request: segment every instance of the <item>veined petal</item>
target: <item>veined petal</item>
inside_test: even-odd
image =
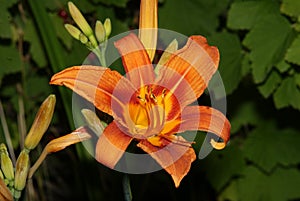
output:
[[[117,163],[120,159],[133,138],[123,133],[119,128],[117,124],[114,121],[107,126],[102,134],[99,138],[96,147],[96,152],[95,156],[97,161],[107,166],[107,167],[114,168]]]
[[[123,64],[126,72],[126,76],[133,84],[136,88],[140,88],[141,86],[153,83],[155,77],[153,67],[150,60],[148,55],[143,45],[136,35],[132,33],[127,36],[124,37],[115,43],[115,46],[118,50],[122,57]]]
[[[179,133],[182,132],[189,130],[199,130],[213,133],[214,134],[221,138],[223,142],[219,142],[215,141],[212,139],[211,143],[213,147],[217,149],[221,149],[224,148],[229,140],[230,136],[230,123],[223,113],[213,108],[205,106],[187,106],[183,111],[181,116],[182,120],[180,127],[178,131]]]
[[[63,85],[71,89],[78,94],[95,105],[98,109],[110,115],[117,116],[121,116],[115,113],[121,111],[117,109],[112,110],[112,101],[114,101],[122,107],[122,98],[124,94],[133,94],[135,90],[131,83],[124,77],[117,72],[116,71],[112,71],[108,68],[96,66],[76,66],[64,70],[54,75],[51,79],[50,84]]]
[[[195,101],[203,92],[207,86],[210,79],[217,69],[219,61],[219,52],[217,48],[213,46],[209,46],[205,37],[199,36],[191,36],[188,40],[186,45],[181,49],[175,52],[165,64],[164,66],[160,67],[159,76],[157,79],[157,84],[160,85],[165,86],[178,98],[181,105],[185,106]]]
[[[151,155],[152,158],[156,160],[158,164],[159,164],[171,175],[176,187],[179,187],[181,181],[185,175],[189,172],[191,165],[191,164],[196,158],[195,152],[194,152],[193,148],[189,147],[190,146],[185,146],[174,143],[172,143],[162,148],[160,147],[154,146],[146,140],[142,140],[137,146],[144,150],[146,152]],[[185,141],[183,137],[178,136],[179,140],[181,141]]]

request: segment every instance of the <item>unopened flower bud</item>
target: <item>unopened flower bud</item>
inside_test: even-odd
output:
[[[79,36],[79,39],[82,44],[87,44],[88,43],[88,39],[85,35],[81,33]]]
[[[56,100],[56,99],[55,95],[49,95],[47,99],[42,103],[33,123],[29,132],[25,140],[25,148],[31,150],[35,148],[40,141],[42,137],[46,130],[47,130],[52,118],[55,106]]]
[[[160,68],[166,64],[166,63],[174,52],[178,50],[178,42],[175,38],[168,46],[165,50],[161,56],[159,61],[154,71],[157,76],[159,73]]]
[[[6,146],[2,143],[0,146],[0,150],[1,164],[1,169],[5,177],[8,181],[12,181],[14,178],[14,170],[12,162],[8,154]]]
[[[106,18],[104,22],[104,27],[105,31],[106,39],[110,36],[112,29],[111,20],[108,18]]]
[[[88,109],[82,109],[81,111],[84,117],[86,122],[91,130],[98,136],[103,133],[104,127],[101,122],[96,113]]]
[[[72,2],[68,2],[68,5],[70,13],[72,17],[75,22],[86,36],[88,36],[88,37],[93,34],[93,32],[90,26],[85,19],[80,11]]]
[[[27,179],[28,173],[30,166],[28,150],[23,150],[20,154],[17,160],[16,165],[15,176],[14,189],[18,191],[22,191],[24,189]]]
[[[104,42],[106,37],[106,33],[103,25],[101,22],[102,21],[97,20],[96,22],[95,29],[95,34],[98,41],[100,43]]]
[[[80,39],[80,35],[83,34],[78,28],[70,24],[66,24],[64,25],[69,34],[74,38],[78,40]]]

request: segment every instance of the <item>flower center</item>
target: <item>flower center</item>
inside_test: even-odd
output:
[[[153,136],[158,135],[163,128],[165,121],[165,104],[164,100],[166,89],[158,86],[147,85],[142,87],[138,90],[136,92],[132,97],[129,106],[129,112],[131,120],[134,123],[130,126],[129,130],[135,137],[140,138],[147,138]]]

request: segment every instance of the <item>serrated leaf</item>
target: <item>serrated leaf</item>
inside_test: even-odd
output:
[[[242,61],[242,62],[241,66],[242,65],[241,69],[242,67],[241,72],[241,76],[243,77],[249,73],[251,73],[251,62],[249,56],[249,54],[245,54]]]
[[[269,1],[244,1],[240,2],[236,2],[231,5],[228,15],[228,19],[227,24],[229,28],[236,29],[250,29],[258,22],[262,19],[271,14],[277,9],[277,5],[273,3],[275,2]]]
[[[220,54],[220,64],[218,69],[222,78],[223,82],[225,86],[226,94],[231,94],[237,87],[242,77],[241,76],[242,49],[241,46],[238,36],[227,32],[221,32],[223,33],[219,33],[215,34],[208,38],[208,40],[211,44],[216,46],[219,48]]]
[[[280,73],[283,73],[287,71],[291,66],[291,65],[284,60],[281,60],[280,62],[275,65],[277,69],[278,69]]]
[[[231,125],[231,131],[232,133],[236,133],[242,126],[246,126],[250,125],[254,126],[259,124],[262,120],[262,118],[259,112],[260,112],[259,108],[258,107],[254,101],[247,101],[245,102],[239,101],[239,104],[235,106],[234,110],[231,115],[232,115],[232,118],[230,119]]]
[[[295,77],[288,77],[284,79],[281,84],[278,88],[276,92],[274,94],[274,101],[276,108],[280,109],[281,108],[289,106],[291,106],[299,110],[300,110],[300,91],[298,87],[297,86],[297,81]]]
[[[283,0],[282,3],[281,8],[281,12],[287,15],[294,17],[298,17],[300,14],[300,1],[290,0]]]
[[[264,122],[263,124],[255,129],[249,133],[249,137],[245,140],[244,149],[244,153],[246,158],[247,158],[262,169],[269,172],[279,164],[286,166],[294,165],[300,162],[300,154],[299,156],[300,149],[299,145],[300,139],[300,134],[296,130],[288,129],[278,129],[274,122]]]
[[[273,15],[263,19],[255,25],[247,35],[243,42],[243,44],[251,50],[250,54],[250,58],[252,62],[252,70],[253,76],[255,83],[259,83],[263,81],[266,77],[274,65],[280,61],[282,56],[285,50],[285,47],[289,44],[290,38],[293,32],[289,22],[281,16]]]
[[[229,146],[220,152],[221,151],[216,151],[211,153],[205,160],[204,164],[204,168],[207,175],[207,178],[216,191],[219,192],[228,182],[229,184],[230,179],[238,175],[242,171],[245,166],[245,162],[241,151],[238,147],[232,144]]]
[[[188,35],[196,34],[203,35],[207,35],[213,33],[217,29],[219,22],[219,17],[223,10],[224,11],[229,2],[228,0],[221,0],[223,1],[215,0],[209,0],[211,1],[201,0],[186,1],[178,0],[165,1],[163,5],[159,8],[158,12],[159,12],[158,16],[159,26],[161,28],[167,29]]]
[[[276,71],[272,71],[268,78],[267,79],[263,84],[258,87],[258,89],[263,96],[264,98],[268,98],[274,91],[277,88],[281,81],[281,76]]]
[[[300,65],[300,55],[299,57],[300,53],[300,35],[298,35],[298,36],[293,42],[287,51],[285,57],[286,61],[287,61],[294,64]]]
[[[36,28],[34,24],[31,20],[27,19],[25,28],[24,33],[24,40],[30,42],[30,50],[29,50],[33,60],[37,63],[39,67],[43,67],[47,65],[47,62],[45,53],[44,48],[41,44],[42,44]]]
[[[266,175],[262,173],[262,172],[255,168],[251,166],[244,170],[244,177],[238,180],[236,185],[238,192],[239,196],[239,200],[248,201],[259,201],[263,200],[278,201],[284,201],[289,200],[296,199],[300,197],[300,193],[299,189],[300,183],[300,172],[296,169],[278,169],[270,175]]]

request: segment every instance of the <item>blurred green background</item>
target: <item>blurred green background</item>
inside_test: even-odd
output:
[[[129,175],[134,200],[168,200],[177,201],[181,200],[234,201],[271,201],[300,200],[300,41],[300,0],[160,0],[159,5],[159,27],[172,30],[185,35],[203,35],[208,38],[209,43],[218,47],[221,55],[220,72],[226,89],[228,110],[227,115],[232,125],[231,139],[229,145],[222,151],[214,151],[205,159],[195,161],[189,173],[183,180],[179,188],[175,188],[170,176],[164,171],[141,175]],[[6,121],[16,155],[18,155],[27,131],[41,102],[51,93],[55,93],[58,99],[54,118],[51,125],[38,148],[32,153],[31,158],[34,162],[47,142],[52,139],[69,132],[73,129],[71,109],[71,91],[48,85],[50,77],[56,72],[73,65],[80,65],[89,53],[85,46],[69,36],[64,27],[64,23],[73,23],[67,9],[67,0],[0,0],[0,94]],[[22,197],[23,201],[50,201],[83,200],[90,201],[103,200],[107,201],[124,200],[122,185],[123,174],[107,168],[98,163],[88,155],[82,145],[77,145],[49,156],[29,183]],[[103,20],[108,17],[112,20],[112,36],[138,27],[139,0],[73,0],[74,4],[79,8],[93,27],[97,19]],[[195,148],[197,152],[205,135],[199,132]],[[0,142],[7,142],[3,133],[4,126],[3,121],[0,128]]]

